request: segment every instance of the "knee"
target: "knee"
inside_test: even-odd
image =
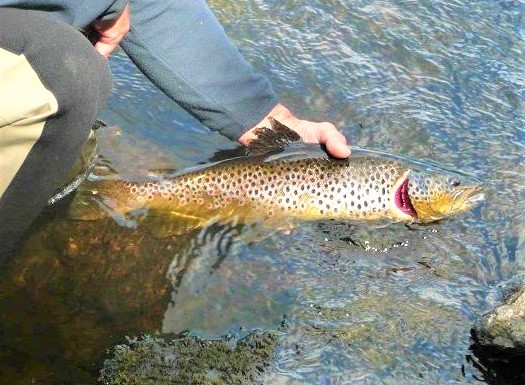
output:
[[[7,8],[0,10],[0,46],[16,54],[24,54],[43,84],[57,99],[59,111],[64,111],[79,105],[84,109],[95,108],[100,108],[109,93],[111,87],[110,72],[107,60],[98,53],[84,36],[73,27],[65,23],[51,20],[34,11]],[[14,35],[11,31],[18,31]]]
[[[107,59],[98,53],[86,38],[73,30],[61,43],[64,47],[57,48],[52,46],[47,48],[46,54],[47,58],[46,78],[50,90],[57,99],[59,111],[64,111],[79,108],[85,110],[92,110],[95,115],[102,106],[110,91],[112,86],[110,71]]]

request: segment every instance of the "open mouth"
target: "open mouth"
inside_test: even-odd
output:
[[[416,219],[418,218],[417,213],[414,208],[411,202],[410,198],[408,194],[408,178],[406,178],[404,182],[400,185],[395,194],[395,203],[398,208],[406,214]]]

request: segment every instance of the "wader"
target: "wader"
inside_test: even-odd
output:
[[[107,60],[95,51],[89,40],[74,28],[64,23],[47,19],[37,11],[0,8],[0,262],[12,251],[33,220],[37,217],[48,200],[65,181],[66,175],[72,166],[88,136],[91,128],[111,89],[111,80]]]

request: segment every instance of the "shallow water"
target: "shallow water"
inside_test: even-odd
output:
[[[265,375],[264,384],[475,384],[480,374],[468,361],[470,327],[477,318],[498,303],[497,285],[525,268],[525,3],[518,1],[316,1],[304,2],[211,0],[210,4],[246,57],[270,77],[278,94],[297,114],[313,119],[328,119],[337,124],[353,144],[434,161],[484,178],[489,184],[486,202],[472,212],[431,226],[372,228],[352,228],[340,223],[308,223],[287,235],[278,233],[246,243],[241,237],[254,229],[212,226],[178,238],[154,239],[145,228],[122,228],[109,218],[95,222],[67,221],[62,214],[43,218],[33,229],[19,254],[1,273],[0,305],[2,340],[0,367],[1,383],[93,383],[106,349],[123,340],[124,335],[190,330],[197,335],[213,338],[230,333],[241,336],[254,329],[280,330],[282,334],[272,369]],[[120,174],[139,175],[149,169],[181,169],[224,156],[237,145],[200,126],[148,83],[121,53],[110,59],[116,85],[101,119],[119,127],[100,131],[99,142],[104,161]]]

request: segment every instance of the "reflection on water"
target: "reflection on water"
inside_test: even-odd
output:
[[[180,237],[156,239],[145,228],[120,228],[114,221],[72,222],[59,213],[36,224],[18,256],[2,268],[0,281],[1,383],[93,383],[106,349],[131,334],[188,330],[206,338],[231,333],[241,336],[254,329],[282,331],[273,369],[266,373],[265,384],[382,384],[477,383],[478,372],[465,360],[469,345],[469,329],[474,320],[494,305],[493,287],[525,267],[524,241],[525,205],[525,3],[518,1],[362,1],[318,0],[313,2],[212,0],[211,5],[247,58],[271,78],[277,91],[298,114],[315,119],[328,119],[337,123],[353,144],[436,161],[488,179],[487,202],[472,212],[431,226],[356,228],[335,223],[304,224],[289,235],[278,233],[264,237],[246,237],[253,229],[214,225]],[[234,144],[206,130],[138,76],[128,60],[118,54],[111,62],[117,84],[102,118],[119,129],[100,131],[100,151],[112,168],[122,174],[139,174],[149,169],[181,169],[236,150]]]

